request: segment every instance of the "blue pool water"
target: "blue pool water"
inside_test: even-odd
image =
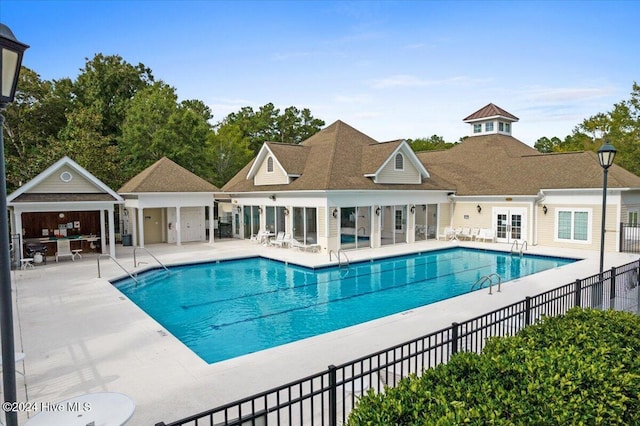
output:
[[[467,293],[479,278],[496,272],[506,281],[570,263],[575,259],[534,256],[519,257],[499,252],[455,248],[350,264],[349,270],[333,267],[310,269],[259,257],[172,267],[169,274],[160,268],[139,275],[139,284],[129,279],[113,283],[119,290],[208,363],[212,363],[350,326]]]

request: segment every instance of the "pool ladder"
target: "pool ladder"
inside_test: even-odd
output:
[[[492,288],[494,284],[493,280],[497,277],[497,284],[496,282],[498,288],[497,292],[501,292],[501,283],[502,279],[500,275],[496,273],[493,273],[486,276],[484,276],[477,280],[472,286],[470,291],[473,291],[476,287],[479,289],[483,288],[483,286],[487,281],[489,284],[489,294],[492,295]]]
[[[515,239],[511,247],[511,255],[518,252],[521,257],[523,256],[523,251],[528,248],[527,240],[523,240],[519,247],[519,241]]]
[[[329,254],[330,262],[332,259],[332,255],[333,253],[338,261],[339,268],[340,267],[341,268],[346,265],[347,270],[350,267],[349,260],[346,254],[342,249],[338,249],[337,253],[333,250],[330,250]],[[343,264],[342,260],[342,256],[344,256],[345,263]]]

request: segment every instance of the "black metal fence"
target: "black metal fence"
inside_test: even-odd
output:
[[[630,224],[620,223],[620,242],[619,240],[620,251],[623,252],[640,253],[640,225],[634,224]]]
[[[422,371],[448,361],[453,354],[462,351],[481,352],[488,337],[512,335],[545,316],[559,316],[576,306],[600,309],[613,309],[638,313],[640,294],[638,284],[640,260],[598,274],[531,297],[466,321],[453,324],[449,327],[338,366],[329,366],[327,370],[234,402],[167,424],[160,422],[155,426],[223,426],[302,425],[335,425],[344,423],[359,397],[369,389],[379,392],[386,386],[394,387],[400,379],[411,374],[421,375]]]

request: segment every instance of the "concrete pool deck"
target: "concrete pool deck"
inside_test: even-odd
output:
[[[502,292],[491,296],[484,292],[469,294],[293,343],[209,365],[171,335],[110,284],[109,280],[125,275],[122,269],[105,257],[100,260],[102,278],[98,278],[96,255],[86,253],[81,260],[59,262],[49,260],[48,264],[12,272],[16,351],[26,353],[25,362],[15,365],[25,376],[17,375],[18,400],[52,404],[84,393],[107,391],[124,393],[135,401],[136,409],[129,425],[152,425],[161,421],[170,422],[253,394],[323,370],[329,365],[342,363],[428,333],[522,299],[597,273],[599,261],[599,252],[531,246],[528,253],[580,258],[584,260],[503,284]],[[166,265],[258,255],[311,266],[329,264],[328,255],[305,253],[295,250],[260,246],[248,241],[222,240],[210,245],[206,243],[191,243],[180,246],[161,244],[146,247]],[[350,261],[435,249],[458,245],[509,251],[510,245],[503,244],[426,242],[347,252]],[[605,269],[638,260],[637,254],[606,253]],[[118,245],[117,260],[128,270],[133,270],[133,248]],[[137,249],[138,261],[148,262],[137,269],[158,266],[144,250]],[[20,425],[37,413],[19,412]]]

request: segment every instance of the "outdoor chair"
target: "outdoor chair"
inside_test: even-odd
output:
[[[291,234],[285,233],[284,234],[282,238],[280,240],[279,238],[282,233],[279,233],[275,240],[271,241],[271,245],[275,246],[284,247],[288,245],[290,243],[291,239]]]
[[[285,234],[284,232],[278,232],[275,239],[270,241],[269,240],[269,245],[272,246],[278,246],[282,247],[282,245],[284,240]]]
[[[55,254],[56,264],[61,257],[71,257],[71,261],[75,261],[75,256],[82,257],[79,253],[80,250],[71,250],[70,245],[70,240],[66,239],[60,239],[56,241],[57,249]]]

